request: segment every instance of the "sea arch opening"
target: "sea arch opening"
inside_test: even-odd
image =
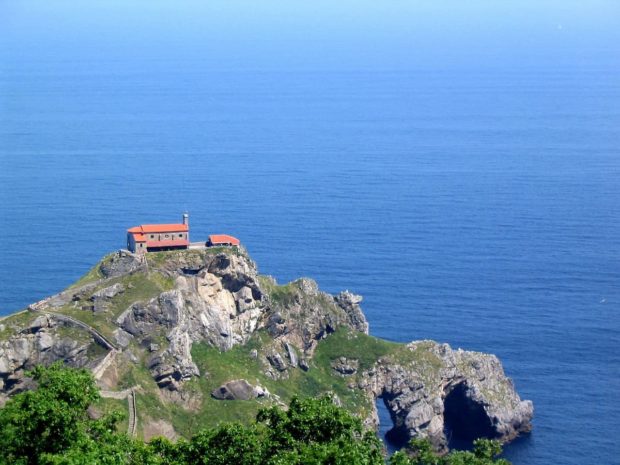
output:
[[[469,394],[469,388],[465,382],[454,385],[448,392],[444,400],[444,433],[448,441],[448,447],[451,449],[471,449],[474,440],[482,437],[491,439],[498,436],[493,426],[493,422],[486,412],[482,404],[473,400]]]
[[[378,429],[377,429],[379,437],[383,442],[387,450],[390,455],[406,446],[409,440],[409,436],[404,424],[404,420],[397,417],[389,406],[390,395],[385,393],[375,398],[375,403],[379,420]]]

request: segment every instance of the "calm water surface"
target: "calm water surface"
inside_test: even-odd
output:
[[[228,70],[191,57],[113,59],[104,55],[35,60],[9,53],[0,73],[0,314],[7,314],[70,284],[105,254],[123,246],[125,228],[139,223],[177,221],[184,210],[190,211],[193,240],[218,231],[239,236],[264,272],[283,282],[302,276],[314,277],[325,291],[351,290],[364,296],[363,306],[375,335],[401,342],[430,337],[462,348],[498,354],[522,397],[534,400],[534,433],[509,446],[505,455],[517,465],[619,464],[618,430],[620,382],[620,90],[617,67],[584,65],[466,68],[458,71],[421,66],[398,70]]]

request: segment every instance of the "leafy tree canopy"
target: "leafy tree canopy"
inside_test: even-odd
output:
[[[88,415],[87,409],[100,395],[90,372],[66,368],[59,363],[47,368],[37,367],[31,374],[38,386],[36,390],[21,393],[11,398],[0,412],[0,465],[284,465],[385,465],[383,446],[375,434],[364,430],[360,421],[345,410],[336,406],[328,396],[318,399],[293,399],[287,411],[276,407],[260,410],[254,423],[247,425],[235,423],[201,431],[189,440],[179,440],[176,444],[160,437],[147,444],[118,431],[118,423],[123,417],[123,413],[114,413],[95,420]],[[473,451],[456,451],[442,457],[434,454],[428,441],[412,440],[412,456],[399,451],[390,458],[389,465],[510,465],[506,460],[494,458],[501,453],[501,446],[495,441],[477,440]]]

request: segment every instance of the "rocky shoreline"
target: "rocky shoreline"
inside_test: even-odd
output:
[[[261,405],[280,402],[280,386],[296,383],[305,390],[311,380],[317,393],[336,391],[335,399],[361,416],[369,427],[377,427],[376,399],[384,400],[393,422],[392,434],[401,438],[428,437],[437,450],[446,450],[451,433],[467,439],[490,437],[506,442],[531,429],[533,403],[521,400],[495,355],[464,351],[431,341],[417,341],[406,345],[389,343],[368,336],[368,324],[360,307],[361,297],[346,291],[334,296],[321,292],[315,282],[305,278],[280,287],[272,278],[259,275],[255,264],[243,250],[224,249],[212,251],[163,252],[144,258],[122,250],[104,259],[86,280],[27,311],[5,319],[0,327],[0,400],[31,386],[25,372],[37,364],[49,364],[59,359],[69,365],[97,370],[101,385],[109,390],[123,387],[125,373],[139,371],[148,373],[136,395],[156,396],[160,402],[176,404],[189,411],[201,411],[207,402],[255,402]],[[245,361],[239,368],[249,379],[214,377],[211,372],[219,372],[214,357],[200,366],[193,353],[198,345],[222,354],[248,347]],[[140,424],[166,422],[150,410],[142,413]],[[338,340],[347,349],[324,355],[321,350]],[[216,383],[206,392],[196,391],[194,379]],[[377,348],[376,357],[371,357],[363,344]]]

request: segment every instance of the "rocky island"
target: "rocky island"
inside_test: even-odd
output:
[[[115,408],[130,409],[126,427],[131,434],[147,439],[161,434],[170,438],[188,436],[203,427],[234,420],[249,421],[262,406],[287,404],[293,396],[331,395],[335,401],[363,419],[368,428],[378,427],[376,401],[381,398],[389,410],[393,424],[391,435],[403,441],[413,437],[427,437],[438,451],[446,450],[451,435],[466,439],[485,436],[506,442],[531,429],[532,402],[520,399],[496,356],[454,349],[447,345],[427,340],[401,344],[370,337],[368,324],[360,307],[361,297],[346,291],[334,296],[321,292],[315,282],[305,278],[283,285],[258,273],[256,266],[243,248],[214,247],[209,249],[169,251],[139,255],[123,250],[109,255],[70,288],[0,320],[0,406],[10,396],[29,388],[32,382],[25,373],[34,366],[60,360],[71,366],[91,368],[104,396],[91,413],[97,415]]]

